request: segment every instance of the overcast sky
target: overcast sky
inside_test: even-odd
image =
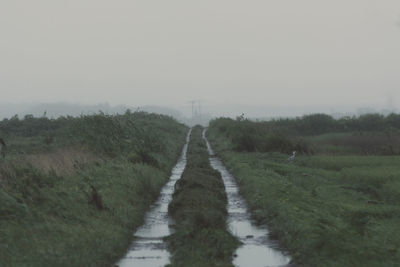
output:
[[[400,0],[394,0],[203,0],[199,1],[181,0],[112,0],[0,0],[0,102],[49,102],[62,101],[88,103],[107,102],[114,104],[143,105],[179,105],[193,99],[199,99],[211,103],[231,103],[266,105],[383,105],[389,101],[387,97],[394,97],[394,104],[400,104]]]

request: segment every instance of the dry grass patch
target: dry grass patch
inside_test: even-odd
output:
[[[104,159],[98,156],[87,150],[74,147],[64,148],[58,149],[54,151],[46,153],[33,154],[29,155],[23,157],[22,161],[43,172],[47,173],[53,171],[58,175],[70,175],[76,172],[77,167],[87,164],[100,161],[104,161]]]

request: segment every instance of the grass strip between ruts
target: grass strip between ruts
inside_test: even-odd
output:
[[[169,212],[176,222],[176,232],[168,238],[168,242],[169,248],[172,254],[171,261],[171,266],[232,266],[232,257],[234,252],[238,245],[238,241],[226,230],[227,209],[226,211],[227,200],[223,182],[219,173],[211,168],[209,161],[205,143],[201,138],[202,129],[200,126],[194,127],[189,145],[187,157],[187,165],[182,177],[177,183],[173,199],[169,207]]]

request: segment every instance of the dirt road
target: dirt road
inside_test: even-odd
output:
[[[163,240],[164,237],[169,236],[172,232],[170,226],[173,222],[168,215],[168,206],[172,199],[172,195],[174,191],[174,186],[177,180],[181,178],[184,169],[186,165],[186,155],[191,132],[190,130],[187,136],[186,143],[184,147],[180,158],[172,171],[172,174],[169,181],[162,189],[159,198],[146,215],[145,222],[134,234],[135,239],[124,258],[115,264],[120,267],[155,267],[164,266],[170,262],[170,255]]]

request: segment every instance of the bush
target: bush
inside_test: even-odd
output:
[[[300,138],[291,138],[283,132],[263,122],[254,122],[247,120],[235,120],[223,118],[223,119],[212,120],[209,127],[214,128],[229,139],[235,151],[258,152],[273,152],[290,153],[293,151],[306,154],[313,153],[306,142]]]

